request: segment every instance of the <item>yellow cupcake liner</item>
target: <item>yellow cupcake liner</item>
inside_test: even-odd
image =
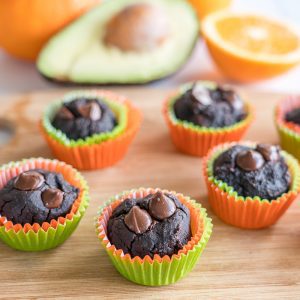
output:
[[[291,122],[285,121],[285,117],[286,113],[296,108],[300,108],[300,97],[287,97],[278,104],[275,109],[275,122],[276,126],[280,139],[280,143],[282,148],[293,155],[300,161],[300,126]]]

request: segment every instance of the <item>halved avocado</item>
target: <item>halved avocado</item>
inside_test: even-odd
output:
[[[37,63],[38,70],[46,77],[57,81],[93,84],[127,84],[144,83],[165,77],[175,72],[189,57],[194,47],[198,37],[198,21],[194,11],[185,0],[108,0],[101,4],[84,15],[53,37],[40,53]]]

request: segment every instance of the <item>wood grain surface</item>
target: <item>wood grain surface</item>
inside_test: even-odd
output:
[[[224,224],[213,214],[208,204],[201,172],[201,160],[178,153],[171,143],[166,126],[161,114],[161,104],[168,92],[163,90],[146,90],[131,88],[114,89],[130,97],[137,107],[143,111],[144,117],[142,128],[124,160],[111,168],[103,170],[83,173],[90,185],[91,197],[91,204],[77,230],[63,245],[56,249],[40,253],[26,253],[15,251],[0,242],[0,265],[1,271],[0,298],[9,299],[59,298],[106,299],[138,299],[143,298],[164,299],[241,299],[281,299],[285,298],[300,299],[300,214],[299,203],[295,202],[277,224],[270,228],[256,231],[242,230]],[[144,287],[131,283],[117,273],[97,239],[94,228],[93,219],[99,206],[111,196],[122,191],[140,186],[164,188],[181,192],[194,198],[206,207],[214,223],[213,235],[195,269],[184,279],[173,285],[165,287]],[[0,149],[0,164],[30,157],[52,157],[38,130],[37,122],[45,106],[65,92],[61,90],[56,92],[46,93],[35,93],[17,96],[12,96],[0,99],[1,109],[0,118],[15,127],[15,134],[11,141]],[[247,135],[246,139],[276,143],[278,139],[273,122],[273,106],[283,95],[243,91],[256,108],[256,120]]]

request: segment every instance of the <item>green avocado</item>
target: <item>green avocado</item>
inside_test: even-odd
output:
[[[81,17],[50,39],[40,54],[37,63],[37,67],[41,74],[50,79],[58,81],[82,84],[134,84],[150,82],[167,76],[175,72],[189,57],[196,43],[199,32],[198,20],[194,11],[185,0],[107,0]]]

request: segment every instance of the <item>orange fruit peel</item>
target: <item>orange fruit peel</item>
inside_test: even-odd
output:
[[[295,27],[273,19],[258,15],[235,13],[226,11],[222,11],[210,15],[203,20],[202,27],[202,32],[207,44],[209,50],[214,60],[220,69],[229,77],[235,80],[242,81],[252,81],[269,78],[280,74],[288,70],[300,62],[300,39],[299,30]]]

